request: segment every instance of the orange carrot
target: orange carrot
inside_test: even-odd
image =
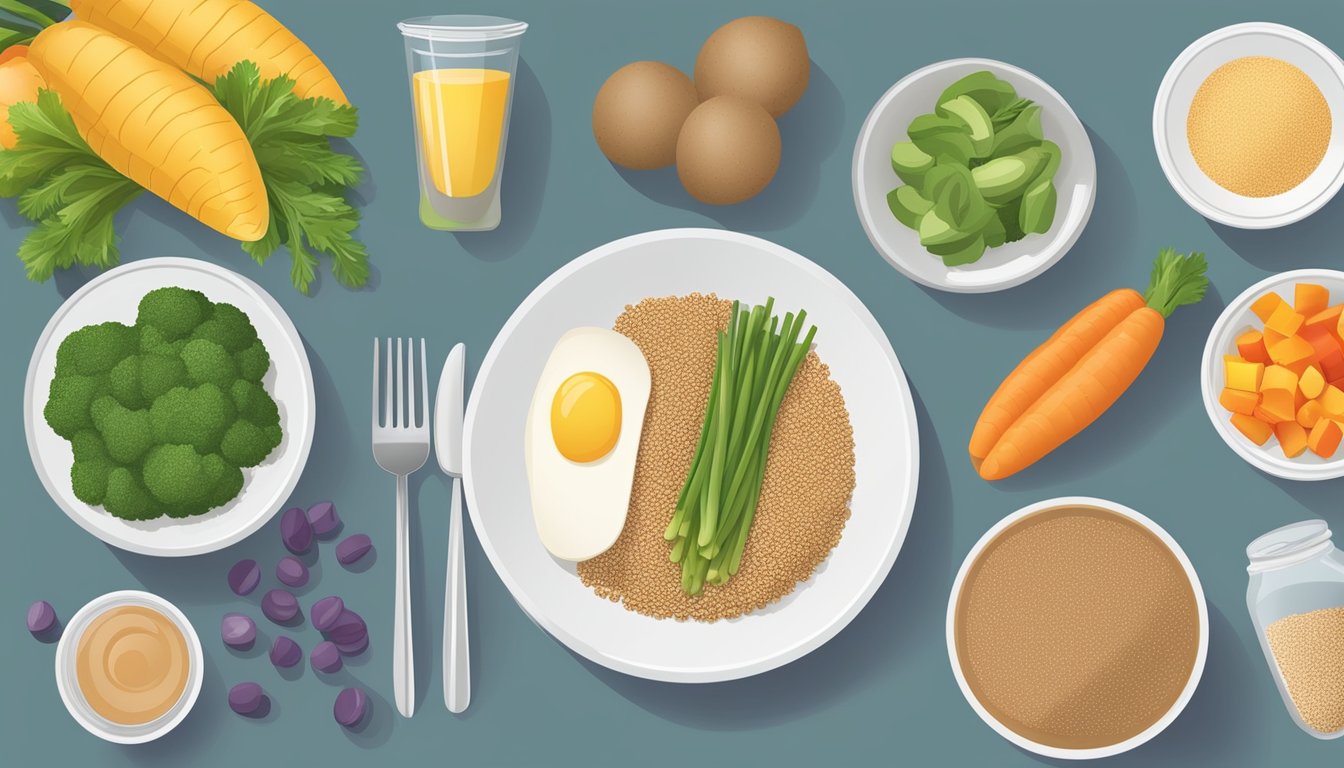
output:
[[[1182,255],[1165,248],[1156,260],[1150,284],[1143,297],[1133,290],[1115,291],[1081,311],[1015,368],[992,396],[975,427],[970,446],[970,455],[982,478],[1000,480],[1026,468],[1087,427],[1118,399],[1139,375],[1159,345],[1167,318],[1176,307],[1201,301],[1207,286],[1203,254]]]

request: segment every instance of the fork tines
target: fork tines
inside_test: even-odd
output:
[[[424,338],[419,339],[419,383],[417,387],[415,339],[389,338],[385,340],[387,361],[385,366],[380,357],[380,340],[375,338],[373,344],[373,358],[372,414],[375,427],[383,429],[423,430],[428,428],[429,411],[428,407],[427,362]],[[380,388],[383,395],[383,406],[380,418],[379,407]]]

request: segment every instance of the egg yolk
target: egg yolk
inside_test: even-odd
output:
[[[618,389],[609,379],[595,372],[579,372],[567,378],[556,391],[551,407],[551,431],[556,447],[565,458],[578,463],[593,462],[608,454],[615,446],[619,437],[621,425],[621,401]]]

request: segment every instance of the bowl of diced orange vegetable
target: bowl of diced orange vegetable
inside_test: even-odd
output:
[[[1206,409],[1218,433],[1238,455],[1261,470],[1278,477],[1297,480],[1324,480],[1344,476],[1344,353],[1344,271],[1309,269],[1282,273],[1255,284],[1231,302],[1216,323],[1205,348],[1201,380]]]

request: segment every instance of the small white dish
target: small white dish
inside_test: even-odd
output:
[[[1127,752],[1149,741],[1168,727],[1186,707],[1198,686],[1207,660],[1209,625],[1207,602],[1199,579],[1191,562],[1173,537],[1154,521],[1135,510],[1108,500],[1090,497],[1060,497],[1032,504],[1005,517],[983,534],[967,555],[958,572],[951,591],[946,620],[946,639],[951,666],[961,692],[976,714],[998,734],[1021,749],[1050,758],[1077,760],[1104,758]],[[956,635],[957,604],[962,589],[971,569],[987,546],[1006,530],[1022,519],[1038,512],[1062,507],[1090,507],[1104,510],[1126,518],[1146,528],[1166,545],[1180,564],[1190,583],[1197,607],[1200,638],[1195,658],[1188,680],[1177,699],[1163,716],[1143,731],[1121,742],[1103,747],[1071,749],[1046,745],[1024,737],[995,718],[976,697],[964,674],[957,650]]]
[[[102,273],[71,295],[50,319],[36,345],[28,367],[24,399],[24,422],[28,447],[35,470],[53,501],[77,524],[106,543],[136,553],[157,556],[185,556],[211,552],[236,543],[265,524],[291,494],[306,463],[311,446],[315,420],[315,399],[312,373],[303,341],[280,305],[256,283],[226,269],[201,260],[182,258],[155,258],[132,262]],[[71,444],[52,430],[43,416],[58,347],[68,334],[88,324],[110,321],[134,323],[139,300],[150,290],[171,285],[200,291],[213,301],[231,303],[247,314],[271,357],[271,367],[262,381],[280,408],[283,441],[261,465],[244,470],[245,484],[238,497],[228,504],[197,516],[181,519],[165,517],[140,521],[126,521],[76,498],[69,479],[73,458]]]
[[[1262,330],[1263,324],[1250,308],[1256,299],[1269,292],[1276,292],[1288,302],[1292,303],[1295,283],[1306,282],[1321,284],[1330,291],[1331,303],[1344,302],[1344,272],[1325,269],[1304,269],[1280,273],[1252,285],[1229,304],[1215,323],[1208,338],[1202,359],[1201,388],[1206,411],[1218,434],[1235,453],[1254,467],[1274,476],[1290,480],[1317,481],[1344,477],[1344,450],[1327,460],[1307,450],[1295,458],[1284,457],[1274,436],[1263,446],[1255,445],[1231,424],[1229,412],[1218,401],[1225,384],[1223,355],[1236,354],[1235,337],[1248,330]]]
[[[154,740],[168,733],[180,723],[192,709],[199,695],[203,678],[203,651],[198,635],[185,615],[173,604],[154,594],[133,590],[124,590],[105,594],[90,601],[74,614],[64,629],[56,650],[55,673],[58,692],[69,713],[81,726],[94,735],[107,741],[122,744],[138,744]],[[112,722],[96,713],[86,701],[79,687],[76,674],[76,654],[82,633],[94,619],[108,610],[124,606],[141,606],[153,609],[168,617],[182,633],[186,641],[189,667],[187,683],[177,703],[159,718],[140,725],[128,725]]]
[[[897,270],[918,283],[936,289],[960,293],[995,292],[1025,283],[1058,262],[1077,241],[1091,216],[1096,194],[1096,165],[1092,146],[1083,124],[1060,94],[1031,72],[991,59],[963,58],[934,63],[909,74],[889,89],[870,111],[855,145],[852,172],[853,194],[860,221],[875,249]],[[916,116],[933,111],[937,98],[947,86],[964,76],[983,69],[1012,84],[1020,96],[1040,103],[1042,128],[1046,138],[1061,146],[1062,156],[1055,178],[1059,201],[1053,226],[1047,234],[1028,236],[1016,242],[987,250],[979,262],[951,268],[920,245],[918,234],[895,219],[888,206],[886,194],[902,183],[891,168],[890,154],[893,144],[908,139],[907,127]]]
[[[1229,226],[1246,229],[1266,229],[1284,226],[1305,218],[1324,206],[1344,185],[1344,63],[1329,47],[1297,29],[1273,23],[1252,22],[1223,27],[1196,40],[1174,60],[1159,86],[1153,113],[1153,133],[1159,163],[1171,186],[1188,205],[1204,217]],[[1316,170],[1294,189],[1282,194],[1260,198],[1238,195],[1218,185],[1199,168],[1188,143],[1187,116],[1197,90],[1212,72],[1229,61],[1249,56],[1266,56],[1276,58],[1298,67],[1318,86],[1332,113],[1331,137],[1327,150]]]

